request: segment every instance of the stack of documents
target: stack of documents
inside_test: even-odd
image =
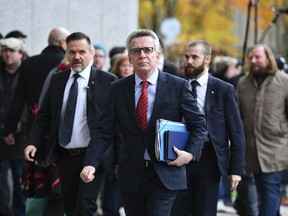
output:
[[[160,161],[169,161],[174,160],[178,157],[177,156],[173,149],[173,146],[177,147],[180,150],[184,150],[186,146],[187,141],[191,133],[187,131],[186,125],[181,122],[176,122],[168,120],[162,119],[160,119],[156,121],[156,129],[155,150],[156,158]]]

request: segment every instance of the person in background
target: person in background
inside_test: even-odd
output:
[[[56,73],[52,76],[49,87],[33,124],[27,141],[28,145],[25,150],[25,158],[30,161],[41,160],[45,165],[55,161],[59,169],[61,184],[61,191],[64,209],[67,216],[91,216],[95,214],[97,210],[97,206],[96,201],[105,175],[105,171],[111,169],[113,162],[113,146],[103,159],[101,166],[97,171],[97,179],[89,184],[86,184],[81,180],[79,175],[83,166],[83,161],[90,138],[105,108],[104,103],[108,95],[110,87],[110,83],[118,79],[117,77],[104,71],[92,67],[94,51],[89,37],[85,34],[81,32],[76,32],[69,35],[66,40],[68,59],[71,68],[60,73]],[[46,145],[41,145],[41,141],[47,134],[48,130],[48,138]],[[43,155],[36,155],[36,152],[40,152],[46,150]]]
[[[241,175],[245,174],[245,149],[244,130],[236,98],[234,87],[228,83],[214,77],[209,74],[209,65],[211,58],[211,47],[206,41],[200,40],[196,40],[188,43],[185,50],[185,57],[186,61],[185,76],[191,85],[192,94],[197,101],[198,107],[205,116],[208,132],[208,136],[204,143],[201,157],[198,163],[189,163],[187,166],[187,190],[179,191],[173,206],[171,216],[184,216],[191,215],[195,216],[212,215],[217,215],[217,203],[219,184],[221,176],[230,181],[230,190],[232,191],[236,189],[241,179]]]
[[[20,72],[18,79],[14,96],[11,103],[7,116],[5,127],[4,136],[6,143],[14,144],[14,134],[17,128],[17,124],[19,121],[23,108],[27,107],[28,112],[27,129],[27,134],[29,133],[33,121],[37,114],[39,107],[38,101],[43,84],[49,72],[56,66],[57,66],[64,56],[66,48],[65,39],[69,35],[69,31],[62,27],[56,27],[51,30],[48,36],[48,46],[44,48],[41,54],[30,57],[21,64]],[[51,185],[44,181],[44,186],[38,187],[39,182],[33,180],[32,182],[38,182],[28,187],[27,186],[25,181],[27,176],[45,177],[46,175],[50,175],[51,171],[36,164],[26,161],[25,164],[25,168],[29,168],[29,171],[24,173],[23,179],[25,187],[23,187],[23,192],[29,197],[26,202],[26,213],[29,215],[38,215],[45,211],[45,209],[54,209],[54,204],[53,199],[48,199],[51,195],[50,191]],[[60,211],[54,211],[50,216],[62,216]],[[47,191],[43,190],[48,188]]]
[[[27,37],[27,35],[26,35],[20,31],[18,30],[14,30],[6,34],[5,38],[15,38],[20,39],[23,43],[25,49],[25,47]],[[28,54],[24,49],[23,54],[23,60],[27,59],[29,56]]]
[[[262,44],[258,44],[253,46],[248,50],[246,63],[245,67],[247,74],[239,80],[237,88],[237,94],[239,106],[245,130],[246,146],[246,153],[247,171],[254,174],[256,186],[259,196],[259,215],[276,216],[279,212],[281,179],[283,171],[288,165],[287,130],[288,132],[288,75],[278,70],[274,55],[272,51],[267,45]]]
[[[188,82],[183,79],[161,71],[156,67],[160,57],[160,48],[158,36],[150,29],[140,29],[131,33],[126,40],[126,45],[130,62],[134,69],[134,74],[112,83],[111,91],[106,104],[104,113],[92,136],[84,161],[84,165],[81,175],[82,180],[88,184],[95,179],[100,178],[97,174],[103,153],[110,145],[116,126],[119,126],[123,139],[123,147],[120,156],[119,163],[118,182],[126,215],[130,216],[163,215],[170,215],[170,211],[178,190],[186,188],[186,173],[185,164],[192,160],[199,161],[204,140],[207,134],[204,116],[200,113],[199,109],[188,88]],[[185,150],[174,149],[178,157],[174,160],[166,163],[157,160],[155,153],[156,120],[161,118],[179,122],[184,118],[188,129],[191,134]]]
[[[173,64],[168,61],[165,57],[164,53],[165,49],[164,51],[164,45],[161,39],[159,39],[160,47],[160,57],[158,63],[157,62],[159,70],[169,73],[173,75],[179,76],[179,73],[177,67]]]
[[[8,38],[0,40],[0,49],[3,60],[0,64],[0,81],[1,85],[0,90],[0,162],[0,173],[1,177],[4,181],[0,183],[1,193],[0,195],[1,199],[1,215],[6,215],[25,216],[25,211],[26,197],[22,194],[20,182],[24,164],[23,151],[25,147],[26,137],[26,132],[27,112],[22,108],[22,115],[17,125],[17,129],[15,135],[15,142],[12,144],[7,144],[3,138],[4,128],[9,108],[13,98],[20,72],[20,68],[24,54],[24,46],[21,40],[14,38]],[[11,169],[13,190],[10,187],[7,181],[8,171],[7,167]],[[12,198],[12,207],[10,210],[9,201],[10,190],[13,191]],[[6,213],[4,213],[2,207],[6,203],[5,209]],[[8,162],[6,167],[3,163]],[[8,210],[12,213],[7,213]],[[8,200],[4,198],[6,196]]]
[[[119,56],[115,63],[114,64],[111,70],[112,73],[116,75],[119,79],[126,77],[132,74],[133,74],[134,68],[133,70],[133,65],[129,62],[129,58],[128,55],[124,54],[120,56]]]
[[[112,71],[111,70],[114,64],[118,57],[122,55],[125,51],[126,53],[126,47],[124,46],[116,46],[112,48],[109,53],[110,63],[110,67],[108,71]]]
[[[6,34],[5,38],[16,38],[22,40],[23,44],[27,43],[26,42],[27,35],[26,35],[20,31],[18,30],[13,30]]]
[[[94,50],[93,62],[93,66],[98,69],[103,69],[105,67],[106,59],[106,50],[103,45],[99,44],[95,44],[93,45],[95,52]]]
[[[212,65],[212,71],[213,71],[212,75],[217,78],[229,83],[232,84],[231,79],[236,76],[239,75],[239,71],[237,70],[236,66],[238,62],[237,59],[229,56],[224,56],[216,55],[213,60]],[[230,187],[231,189],[230,181],[221,178],[219,189],[218,197],[217,210],[223,212],[235,212],[235,210],[233,207],[234,203],[232,201],[231,192]]]

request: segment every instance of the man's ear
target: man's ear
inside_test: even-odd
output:
[[[208,65],[209,64],[211,60],[211,56],[210,55],[206,55],[205,58],[205,63]]]

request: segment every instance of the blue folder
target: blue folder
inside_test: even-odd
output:
[[[173,147],[174,146],[178,148],[180,150],[184,150],[186,146],[186,144],[189,138],[190,134],[189,132],[177,131],[171,131],[169,130],[164,132],[164,159],[168,161],[174,160],[177,158],[177,154],[174,152]]]
[[[187,132],[188,134],[188,138],[190,134],[187,129],[185,124],[181,122],[176,122],[168,120],[162,119],[158,119],[156,122],[156,131],[155,146],[155,150],[156,158],[160,161],[168,161],[171,159],[166,159],[165,157],[165,132],[168,131],[171,133],[171,131],[180,132],[184,133],[182,135],[178,133],[177,136],[181,136],[181,139],[177,140],[178,141],[174,143],[174,141],[170,142],[173,148],[173,146],[174,146],[181,150],[185,148],[187,140],[183,139],[183,138],[187,136]],[[166,151],[171,153],[171,149],[166,149],[169,151]],[[172,148],[172,153],[174,153],[173,149]],[[174,137],[175,135],[176,134],[171,135]],[[175,156],[176,159],[176,153],[174,156]]]

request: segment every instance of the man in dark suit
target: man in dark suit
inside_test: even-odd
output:
[[[83,162],[87,147],[92,133],[104,109],[104,102],[107,98],[111,82],[115,81],[117,77],[109,73],[91,67],[94,51],[88,36],[80,32],[76,32],[68,36],[66,40],[67,46],[68,59],[71,69],[56,74],[52,76],[49,87],[41,105],[40,109],[34,122],[28,140],[28,145],[25,150],[25,156],[27,160],[33,161],[35,156],[38,160],[42,159],[44,166],[55,159],[59,168],[64,209],[67,216],[91,216],[96,213],[97,207],[96,203],[98,194],[101,187],[105,171],[111,167],[113,162],[113,156],[111,151],[105,155],[97,172],[98,178],[86,185],[81,179],[79,175],[83,166]],[[42,146],[40,144],[47,132],[49,131],[48,145]],[[43,159],[40,154],[34,155],[38,149],[45,153]],[[74,98],[74,106],[71,105],[71,98]],[[75,121],[69,122],[72,118]]]
[[[193,95],[197,98],[197,102],[200,109],[205,116],[208,130],[208,138],[205,142],[201,158],[197,164],[193,163],[189,163],[187,167],[187,172],[188,190],[182,191],[178,194],[173,206],[172,215],[179,216],[186,216],[192,214],[193,216],[216,215],[217,211],[217,198],[220,179],[221,174],[224,179],[230,179],[231,185],[231,190],[235,190],[238,184],[241,179],[241,175],[245,174],[245,154],[244,131],[239,111],[233,86],[208,74],[208,68],[211,58],[211,48],[207,42],[200,40],[190,42],[186,47],[185,54],[186,64],[185,75],[191,85]],[[192,87],[196,82],[195,88]]]
[[[140,29],[130,34],[126,42],[130,63],[134,66],[135,73],[112,84],[111,90],[105,107],[105,111],[93,134],[87,151],[81,176],[84,182],[88,182],[99,177],[97,174],[103,153],[109,145],[116,125],[118,124],[124,140],[119,162],[119,185],[125,210],[126,216],[169,215],[177,190],[186,188],[186,164],[192,160],[199,161],[203,144],[207,134],[204,116],[199,111],[196,102],[192,97],[186,80],[171,75],[158,70],[157,65],[160,56],[159,49],[159,39],[153,31],[146,29]],[[173,121],[181,121],[183,117],[191,134],[184,152],[174,148],[178,156],[176,160],[168,162],[161,162],[156,159],[155,152],[156,120],[161,118]]]

